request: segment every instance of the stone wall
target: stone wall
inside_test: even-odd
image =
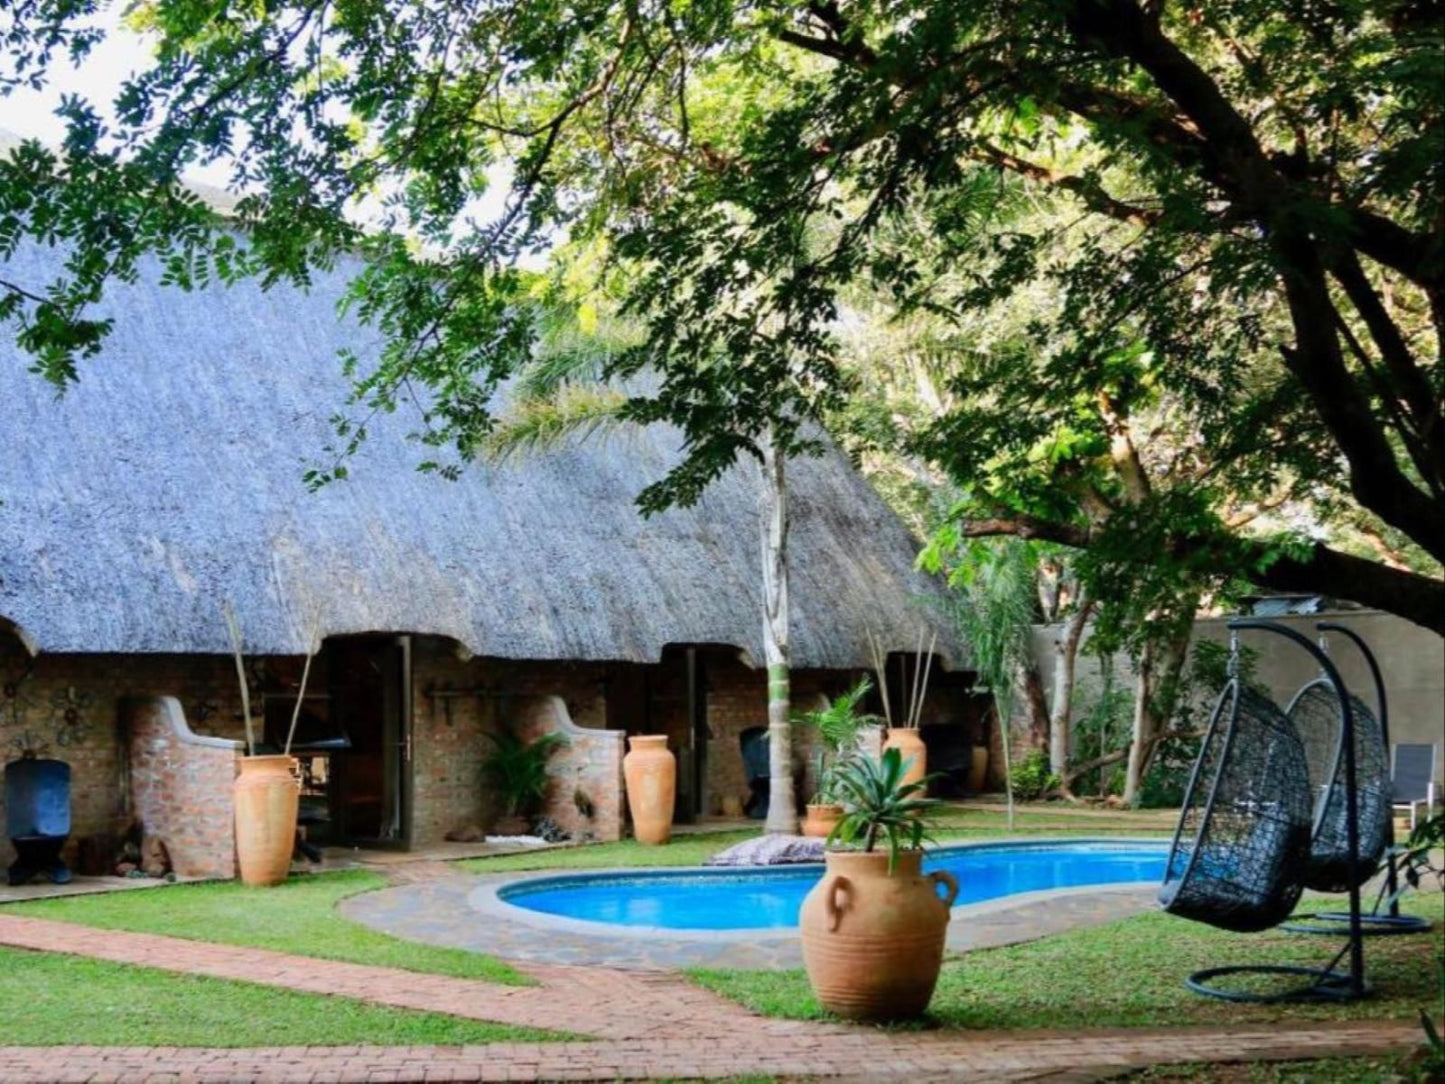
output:
[[[121,707],[121,725],[129,755],[129,777],[132,808],[148,832],[164,839],[175,873],[184,876],[229,879],[235,875],[235,840],[232,789],[244,744],[230,739],[196,735],[187,724],[180,702],[172,696],[128,700]]]

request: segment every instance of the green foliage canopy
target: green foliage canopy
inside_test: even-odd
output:
[[[349,307],[384,336],[379,359],[347,358],[355,400],[336,416],[335,460],[310,474],[316,485],[341,475],[372,414],[416,401],[430,469],[452,472],[475,455],[491,426],[490,395],[532,352],[537,299],[611,298],[642,334],[607,363],[610,375],[655,372],[653,389],[626,402],[628,420],[679,425],[687,457],[640,499],[645,511],[688,500],[771,431],[784,455],[810,449],[809,423],[841,408],[852,389],[838,358],[846,290],[868,282],[903,316],[923,311],[961,324],[1022,290],[1046,283],[1055,301],[1030,336],[967,375],[966,404],[933,427],[924,451],[973,487],[965,530],[1046,538],[1097,553],[1094,581],[1152,588],[1139,569],[1162,568],[1161,598],[1178,575],[1244,575],[1274,588],[1335,591],[1445,629],[1445,412],[1442,408],[1442,32],[1440,6],[1411,0],[1358,0],[1325,6],[1242,0],[1196,7],[1130,0],[946,4],[892,2],[399,0],[150,0],[132,14],[157,40],[153,63],[124,83],[109,120],[89,101],[66,99],[68,135],[60,153],[29,142],[0,164],[0,258],[27,236],[66,245],[66,273],[54,283],[0,282],[0,312],[42,373],[63,386],[111,327],[92,311],[110,281],[131,278],[150,254],[178,288],[248,275],[300,283],[347,252],[365,258]],[[1224,515],[1223,489],[1262,502],[1298,494],[1362,515],[1423,555],[1423,571],[1336,550],[1311,537],[1260,540]],[[97,48],[95,0],[19,0],[0,17],[0,88],[43,85],[57,65]],[[224,160],[240,202],[224,220],[179,182],[187,166]],[[1034,228],[1010,208],[1040,197],[1075,207],[1074,228]],[[1172,416],[1165,460],[1140,471],[1140,424],[1163,409]],[[542,277],[519,267],[546,252],[551,265]]]

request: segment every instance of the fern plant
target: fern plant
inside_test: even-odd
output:
[[[817,733],[820,745],[815,757],[815,773],[818,789],[814,799],[815,803],[838,803],[835,783],[837,770],[861,754],[858,745],[861,732],[866,727],[881,724],[879,716],[859,712],[859,706],[872,688],[871,681],[865,676],[852,688],[830,701],[826,707],[810,712],[794,713],[795,723],[813,728]]]
[[[904,782],[906,765],[898,749],[887,749],[881,758],[859,756],[839,766],[835,774],[835,788],[847,811],[828,839],[828,843],[858,846],[866,853],[872,853],[881,841],[888,846],[890,874],[901,851],[919,849],[925,841],[932,842],[924,815],[939,804],[937,800],[923,797],[927,786],[936,774],[914,782]]]
[[[534,811],[546,795],[548,782],[547,765],[552,755],[568,744],[562,735],[555,733],[544,734],[529,743],[509,729],[490,736],[495,747],[482,764],[484,777],[497,792],[509,817],[529,814]]]

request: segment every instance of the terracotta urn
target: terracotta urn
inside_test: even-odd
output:
[[[906,763],[903,780],[904,784],[918,782],[926,775],[927,767],[926,748],[917,728],[893,727],[888,730],[888,735],[883,749],[897,748]]]
[[[236,849],[241,880],[249,886],[270,886],[286,881],[295,844],[300,789],[295,759],[284,755],[244,756],[240,762],[240,772],[233,785]]]
[[[833,803],[811,803],[806,806],[806,815],[801,827],[802,836],[824,838],[828,837],[844,816],[845,810],[842,805]]]
[[[667,749],[666,735],[637,735],[629,738],[630,748],[623,761],[628,805],[631,813],[634,837],[643,844],[663,844],[669,841],[674,807],[676,776],[675,756]]]
[[[969,790],[974,794],[981,794],[985,788],[989,758],[989,752],[986,747],[976,746],[972,749],[972,758],[969,775]]]
[[[845,1018],[878,1020],[915,1016],[927,1009],[940,971],[950,908],[959,890],[955,879],[943,870],[921,875],[922,851],[900,851],[891,875],[887,852],[827,852],[825,874],[804,900],[799,914],[804,962],[813,992],[827,1009]]]

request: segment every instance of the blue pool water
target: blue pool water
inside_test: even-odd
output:
[[[716,930],[795,927],[803,898],[823,873],[820,865],[752,870],[658,871],[630,874],[555,877],[519,883],[502,889],[498,895],[508,903],[548,914],[603,923],[689,930]],[[955,875],[961,887],[955,906],[1044,889],[1162,880],[1167,847],[1142,843],[991,844],[937,849],[925,857],[924,870],[943,869]]]

